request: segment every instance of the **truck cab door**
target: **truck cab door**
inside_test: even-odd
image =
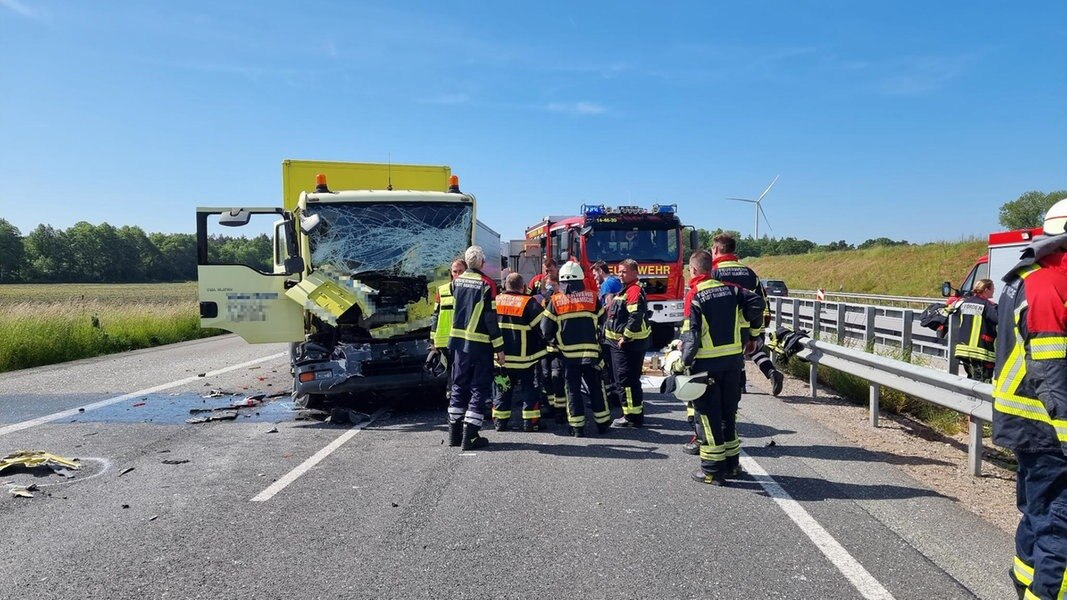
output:
[[[201,326],[221,329],[235,333],[250,343],[299,342],[304,340],[304,308],[285,296],[286,292],[302,275],[303,267],[295,242],[295,231],[288,215],[280,208],[244,208],[238,209],[206,207],[197,209],[198,290],[200,305]],[[219,236],[252,238],[247,245],[263,252],[249,252],[238,255],[222,252],[218,246]],[[275,238],[270,246],[264,245],[262,237],[273,234]]]

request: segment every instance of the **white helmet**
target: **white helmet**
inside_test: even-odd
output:
[[[1063,234],[1067,228],[1067,197],[1053,204],[1046,214],[1043,225],[1044,235],[1056,235]]]
[[[579,281],[584,279],[584,274],[580,265],[575,262],[567,261],[559,269],[559,282],[570,281]]]
[[[694,401],[700,398],[705,392],[708,385],[715,381],[705,372],[692,375],[675,375],[675,389],[674,394],[677,399],[683,401]]]

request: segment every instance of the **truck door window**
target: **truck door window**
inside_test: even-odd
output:
[[[988,263],[982,263],[982,264],[974,266],[961,285],[960,290],[962,293],[967,294],[973,290],[975,282],[983,277],[978,277],[978,272],[981,267],[985,267],[985,273],[988,274]]]
[[[559,229],[551,233],[551,254],[553,259],[558,263],[561,261],[562,245],[562,235],[563,229]]]
[[[274,249],[273,256],[275,273],[284,271],[284,262],[288,255],[286,234],[284,221],[275,222],[274,231]]]
[[[248,224],[240,227],[230,227],[219,225],[217,215],[209,215],[207,220],[206,261],[200,264],[213,265],[243,265],[265,274],[274,274],[275,244],[272,239],[275,230],[274,223],[278,218],[279,214],[252,214]],[[284,262],[284,249],[282,249],[282,259]]]

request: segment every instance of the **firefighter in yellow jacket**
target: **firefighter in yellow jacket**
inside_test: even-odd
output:
[[[601,356],[599,331],[604,314],[596,291],[585,287],[583,270],[577,262],[567,262],[560,269],[559,279],[563,290],[552,295],[547,306],[547,318],[542,323],[542,330],[546,339],[554,339],[563,361],[567,404],[566,411],[571,434],[578,438],[584,436],[586,405],[588,400],[599,433],[605,433],[611,425],[610,412],[606,404],[603,383],[600,370]]]
[[[519,273],[510,273],[505,282],[505,291],[496,298],[496,310],[504,343],[505,363],[501,365],[503,373],[497,376],[498,390],[494,398],[493,417],[497,431],[505,431],[510,428],[513,400],[521,404],[523,431],[537,431],[540,425],[540,395],[535,385],[535,369],[539,361],[546,353],[541,330],[541,323],[544,317],[544,309],[534,297],[524,292],[524,281]]]
[[[981,279],[974,285],[973,294],[953,304],[952,308],[960,314],[960,325],[953,337],[957,342],[955,346],[955,354],[971,379],[986,382],[991,380],[996,357],[995,352],[996,331],[998,322],[997,305],[991,300],[994,292],[993,282],[988,279]]]
[[[446,399],[450,398],[452,379],[450,366],[453,361],[452,353],[448,346],[451,328],[454,299],[452,295],[451,282],[438,286],[435,308],[431,323],[430,340],[431,344],[430,351],[431,356],[428,362],[435,365],[432,369],[442,368],[447,374]],[[451,281],[457,278],[466,271],[467,265],[464,259],[458,258],[452,261],[450,268]]]

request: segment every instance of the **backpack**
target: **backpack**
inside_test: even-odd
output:
[[[920,325],[934,331],[943,336],[945,334],[950,315],[955,312],[954,308],[944,304],[935,303],[928,306],[919,316]]]

